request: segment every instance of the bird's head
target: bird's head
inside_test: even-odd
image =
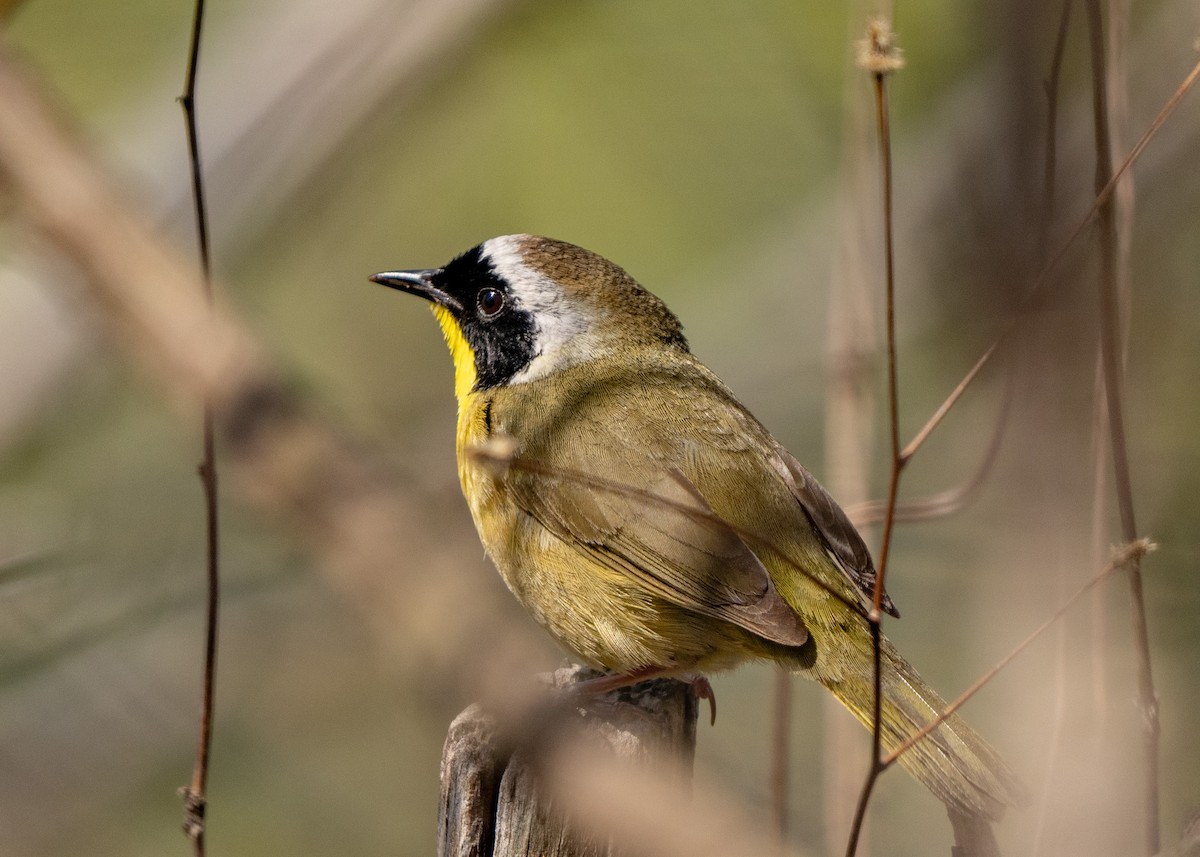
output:
[[[657,297],[644,289],[620,267],[587,250],[565,242],[531,235],[508,235],[487,240],[439,268],[383,272],[370,278],[375,282],[429,299],[454,358],[456,373],[456,393],[460,401],[471,392],[537,380],[575,364],[641,346],[688,349],[678,320]]]

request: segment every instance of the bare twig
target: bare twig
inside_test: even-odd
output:
[[[889,23],[877,18],[870,22],[860,62],[873,76],[877,124],[880,137],[881,174],[885,259],[887,369],[890,442],[892,457],[887,504],[888,512],[885,517],[873,597],[873,612],[877,617],[881,609],[893,527],[895,506],[901,472],[905,462],[900,449],[899,431],[895,317],[895,285],[890,128],[887,103],[886,77],[902,65]]]
[[[895,282],[890,127],[887,102],[886,77],[904,65],[889,22],[875,17],[868,24],[867,36],[861,44],[859,64],[872,75],[880,150],[885,260],[887,371],[891,466],[887,502],[871,609],[868,615],[873,647],[873,671],[872,746],[870,767],[856,808],[846,849],[847,857],[852,857],[856,852],[869,798],[881,770],[882,728],[881,615],[900,478],[905,461],[901,454],[899,432],[899,408],[895,318]]]
[[[1015,375],[1009,371],[1003,396],[988,445],[976,469],[965,481],[954,487],[928,496],[896,502],[894,517],[897,523],[923,521],[952,514],[963,508],[974,496],[987,479],[997,458],[1005,434],[1014,391]],[[858,527],[883,521],[887,509],[886,502],[875,500],[847,506],[845,512]],[[906,462],[908,457],[902,452]]]
[[[881,633],[879,620],[877,616],[870,624],[874,657],[873,669],[875,680],[875,704],[872,731],[873,736],[871,764],[856,805],[846,850],[847,857],[855,857],[870,798],[878,778],[885,768],[881,760],[881,718],[880,714],[881,680]]]
[[[971,686],[952,702],[936,717],[890,752],[882,761],[882,767],[889,767],[902,755],[918,742],[923,739],[960,708],[1014,659],[1056,622],[1076,602],[1085,594],[1118,571],[1125,570],[1132,564],[1139,562],[1143,555],[1156,549],[1156,545],[1148,539],[1140,539],[1116,548],[1110,561],[1101,571],[1077,590],[1058,609],[994,666],[977,679]]]
[[[1138,538],[1124,421],[1123,396],[1123,354],[1116,258],[1118,241],[1115,206],[1110,192],[1099,209],[1100,291],[1100,341],[1116,497],[1124,540],[1130,542]],[[1158,764],[1160,731],[1157,698],[1152,673],[1140,563],[1135,559],[1127,568],[1131,605],[1131,617],[1137,665],[1137,691],[1143,718],[1143,773],[1145,842],[1147,855],[1157,854],[1160,846]],[[1095,182],[1098,194],[1114,182],[1108,112],[1106,57],[1102,13],[1099,0],[1088,0],[1086,5],[1093,75],[1093,114],[1097,155]]]
[[[931,417],[906,446],[900,455],[902,461],[906,462],[914,455],[943,420],[992,357],[1003,340],[999,338],[989,346],[950,394],[939,406]]]
[[[1093,380],[1092,431],[1090,455],[1092,471],[1091,552],[1094,562],[1102,556],[1108,539],[1111,494],[1109,490],[1108,452],[1110,444],[1105,416],[1107,409],[1104,388],[1102,359],[1097,353]],[[1108,619],[1105,600],[1098,590],[1092,597],[1091,622],[1091,659],[1092,701],[1098,716],[1094,737],[1097,748],[1103,745],[1107,724],[1106,712],[1109,695],[1108,665],[1106,654],[1108,647]]]
[[[206,566],[207,598],[202,697],[198,740],[191,782],[180,790],[185,802],[184,831],[192,842],[196,857],[205,855],[205,824],[207,805],[207,783],[212,737],[219,611],[220,581],[218,475],[216,462],[214,416],[212,405],[206,401],[203,406],[202,427],[203,457],[198,469],[205,500],[207,561]],[[208,222],[195,107],[195,98],[204,15],[204,0],[196,0],[184,90],[179,99],[184,114],[201,272],[206,299],[213,302]]]

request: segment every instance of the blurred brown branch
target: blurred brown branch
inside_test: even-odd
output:
[[[872,118],[852,56],[848,51],[838,193],[835,198],[836,238],[830,285],[827,331],[827,358],[824,438],[826,484],[858,526],[850,508],[869,498],[875,406],[875,356],[879,351],[878,283],[882,241],[877,224],[878,177],[870,124]],[[846,758],[856,758],[864,744],[860,725],[833,696],[822,701],[824,834],[827,852],[838,848],[847,840],[861,786],[862,771],[842,763]],[[857,36],[870,8],[865,2],[853,2],[846,7],[849,32]],[[865,821],[860,836],[860,851],[870,854],[870,825]]]
[[[1085,5],[1090,39],[1096,157],[1095,183],[1098,199],[1104,197],[1098,211],[1100,268],[1099,285],[1099,317],[1101,356],[1115,490],[1123,539],[1129,543],[1138,538],[1125,425],[1124,402],[1124,355],[1120,305],[1122,272],[1128,269],[1117,261],[1120,245],[1115,195],[1104,191],[1115,184],[1109,112],[1107,46],[1104,36],[1104,19],[1099,0],[1087,0]],[[1126,568],[1129,585],[1134,649],[1137,657],[1137,693],[1142,715],[1144,816],[1147,855],[1154,855],[1159,849],[1159,757],[1160,731],[1157,696],[1153,679],[1140,558],[1136,555]],[[1130,227],[1128,218],[1121,225]]]
[[[1155,544],[1146,538],[1120,546],[1114,550],[1112,559],[1102,570],[1088,581],[1073,594],[1050,616],[995,665],[976,680],[970,687],[954,700],[936,717],[887,755],[883,760],[883,766],[887,768],[919,741],[923,739],[948,717],[955,712],[990,681],[1016,657],[1052,626],[1084,595],[1119,571],[1127,571],[1129,566],[1140,561],[1141,557],[1155,549]]]
[[[417,503],[393,490],[374,458],[329,427],[283,385],[256,340],[222,306],[208,309],[199,275],[156,239],[146,221],[109,188],[78,145],[65,136],[55,115],[11,54],[0,56],[0,170],[42,232],[79,264],[116,342],[186,411],[197,397],[212,404],[232,475],[244,495],[292,526],[326,562],[336,581],[359,595],[362,604],[376,608],[381,622],[402,624],[413,661],[453,662],[465,630],[494,634],[493,652],[512,654],[522,636],[500,628],[487,601],[450,572],[433,580],[402,562],[417,544],[442,558],[455,555],[453,546],[439,543]],[[471,685],[465,666],[445,681],[461,689]],[[425,617],[457,615],[464,623],[440,627]]]
[[[249,4],[239,10],[237,27],[217,26],[205,37],[204,120],[206,195],[220,204],[221,216],[212,225],[213,244],[222,248],[225,265],[233,266],[261,234],[263,225],[286,210],[340,150],[363,135],[365,127],[384,110],[391,119],[402,114],[438,80],[474,55],[474,47],[494,23],[512,12],[520,0],[346,0],[333,6],[320,0],[290,0],[285,3]],[[76,374],[94,342],[48,309],[41,294],[57,286],[35,261],[37,254],[14,252],[3,261],[9,275],[31,280],[27,288],[0,287],[0,315],[7,326],[0,337],[0,362],[11,375],[3,378],[6,405],[0,412],[0,445],[31,419],[49,395]],[[112,162],[126,165],[158,193],[144,202],[151,221],[175,237],[192,234],[195,206],[188,180],[187,149],[177,144],[178,126],[158,106],[177,95],[169,68],[148,76],[146,98],[127,114],[115,118],[121,131],[113,136]],[[14,329],[39,343],[37,359],[29,359],[9,331]],[[21,24],[20,3],[3,8]]]

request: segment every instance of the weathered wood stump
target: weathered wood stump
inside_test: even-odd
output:
[[[441,760],[438,857],[614,857],[618,853],[606,840],[587,835],[567,819],[539,778],[538,760],[554,739],[529,727],[519,734],[503,729],[477,704],[462,712],[450,725]],[[691,684],[660,678],[597,696],[581,695],[566,705],[531,712],[544,729],[561,729],[573,739],[603,746],[614,758],[635,765],[670,759],[671,767],[690,779],[694,759],[698,703]],[[955,838],[951,857],[1001,857],[990,822],[949,812]],[[553,676],[553,687],[565,689],[580,679],[596,675],[578,666],[558,670]]]
[[[451,724],[442,755],[438,853],[442,857],[607,857],[614,852],[606,843],[584,835],[571,825],[540,786],[536,763],[541,735],[519,737],[510,747],[493,718],[475,704],[460,714]],[[595,697],[581,697],[565,716],[572,718],[569,725],[586,739],[602,742],[617,758],[636,764],[667,756],[690,774],[694,755],[698,704],[689,684],[661,678]],[[561,688],[574,683],[585,671],[578,667],[559,669],[554,675],[554,685]]]

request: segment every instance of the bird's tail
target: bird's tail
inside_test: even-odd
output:
[[[900,764],[929,789],[952,810],[967,816],[1000,820],[1006,807],[1024,805],[1028,800],[1020,781],[995,750],[957,715],[952,715],[899,757]],[[915,734],[946,707],[944,700],[929,687],[885,637],[881,649],[881,742],[886,754]],[[872,728],[874,687],[872,671],[850,670],[838,675],[819,666],[808,674],[819,681],[839,699],[868,729]]]

